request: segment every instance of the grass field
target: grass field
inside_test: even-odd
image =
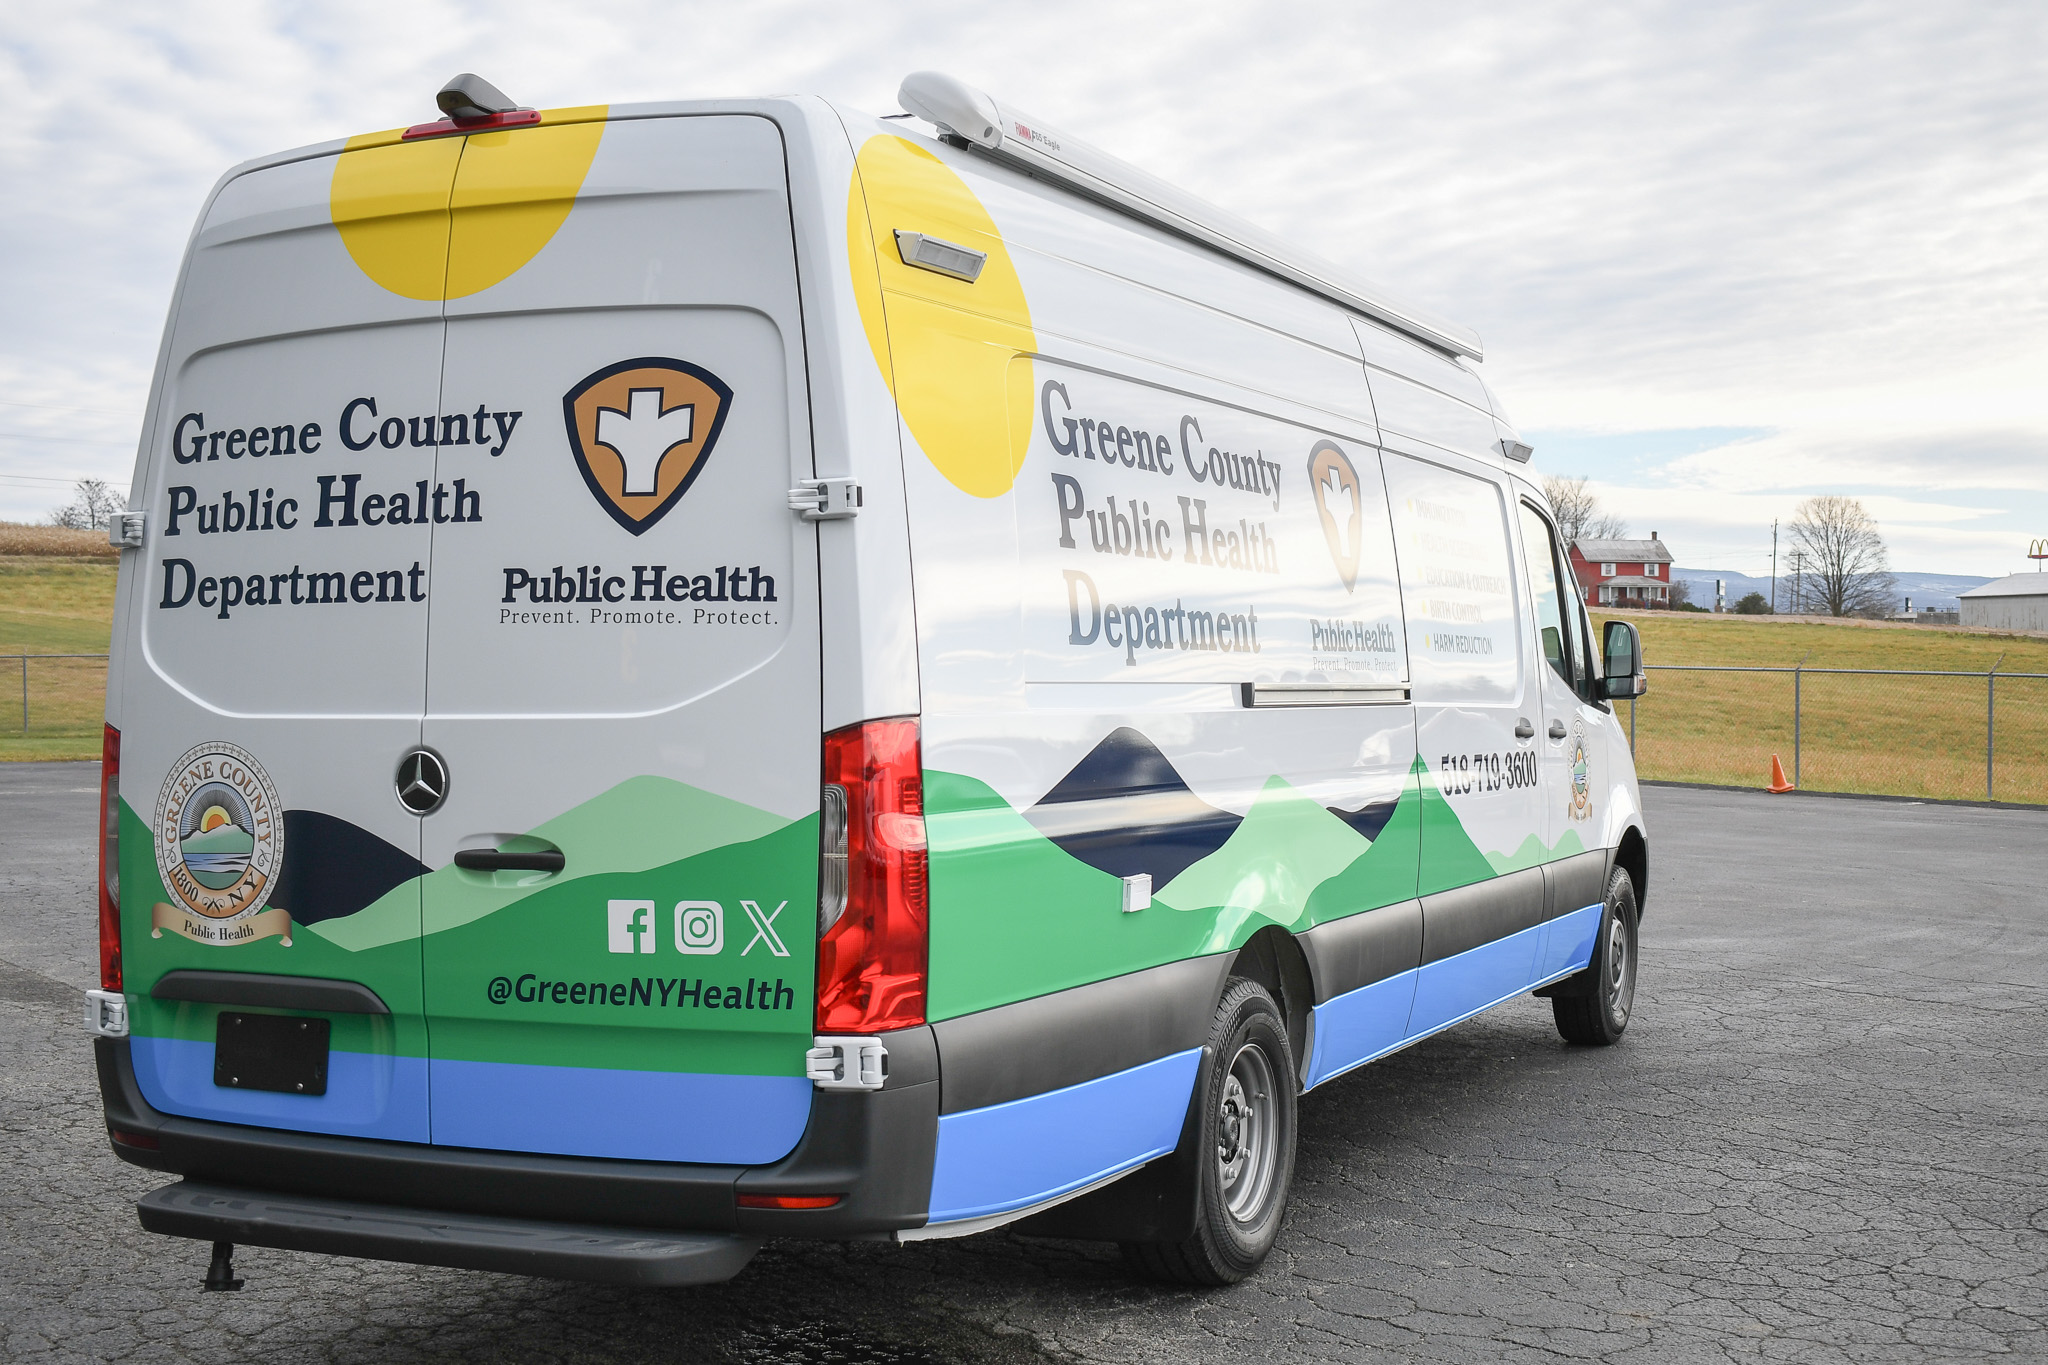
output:
[[[1976,677],[1864,676],[1806,672],[1799,678],[1799,785],[1805,789],[1980,800],[1986,798],[1986,672],[2048,674],[2048,639],[1933,629],[1653,613],[1628,613],[1643,634],[1652,690],[1635,706],[1637,765],[1645,779],[1764,787],[1773,753],[1794,771],[1793,676],[1788,673],[1680,673],[1657,665],[1826,669],[1884,669],[1976,672]],[[2002,677],[1996,682],[1991,790],[1997,800],[2048,803],[2048,678]]]
[[[1689,673],[1655,666],[1899,669],[2048,674],[2048,640],[1928,628],[1870,626],[1765,618],[1628,612],[1643,634],[1652,691],[1634,706],[1638,769],[1644,778],[1762,787],[1774,752],[1793,769],[1793,678],[1787,673]],[[21,729],[21,654],[104,654],[108,648],[116,569],[102,534],[0,525],[0,761],[98,757],[106,670],[99,660],[34,660],[29,662],[29,728]],[[1805,672],[1800,679],[1800,785],[1807,789],[1972,799],[1985,797],[1986,681],[1979,677],[1874,677]],[[2048,678],[2000,678],[1996,688],[1994,791],[1999,800],[2048,803]]]
[[[108,648],[117,562],[104,553],[0,554],[0,761],[99,757],[104,709],[105,665],[101,660],[29,660],[29,728],[23,732],[21,654],[104,654]],[[49,529],[0,526],[0,547],[18,546],[24,538],[7,533]],[[75,538],[97,538],[100,552],[107,549],[104,533],[58,533]],[[38,538],[34,548],[46,551],[52,538]]]

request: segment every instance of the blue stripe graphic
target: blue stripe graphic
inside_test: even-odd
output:
[[[1315,1022],[1308,1086],[1312,1087],[1402,1045],[1417,988],[1418,971],[1410,970],[1334,998],[1312,1009]]]
[[[201,1119],[329,1134],[415,1142],[428,1142],[427,1062],[420,1058],[330,1050],[328,1062],[328,1093],[320,1097],[230,1088],[214,1084],[214,1044],[209,1042],[136,1036],[131,1039],[131,1054],[138,1083],[149,1104],[163,1112]]]
[[[438,1145],[613,1158],[730,1164],[760,1164],[778,1160],[795,1147],[808,1121],[813,1084],[805,1078],[616,1070],[434,1059],[431,1064],[432,1141]]]
[[[1604,901],[1573,911],[1548,922],[1548,936],[1540,952],[1536,981],[1541,982],[1584,969],[1590,962],[1604,912]]]
[[[1044,1094],[940,1118],[930,1207],[933,1224],[1023,1209],[1073,1191],[1173,1150],[1178,1144],[1202,1050],[1190,1049],[1114,1074]]]

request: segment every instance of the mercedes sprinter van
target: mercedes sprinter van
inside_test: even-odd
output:
[[[1144,1273],[1222,1284],[1257,1268],[1285,1215],[1300,1094],[1518,994],[1548,994],[1567,1040],[1611,1044],[1629,1020],[1648,850],[1629,747],[1612,702],[1643,690],[1640,640],[1618,622],[1597,642],[1520,437],[1476,371],[1478,339],[945,76],[921,73],[901,91],[914,122],[801,98],[524,110],[473,76],[450,82],[439,121],[264,157],[228,172],[206,201],[177,281],[125,515],[105,736],[99,989],[86,1005],[114,1153],[179,1178],[139,1202],[145,1229],[216,1243],[211,1285],[231,1288],[233,1243],[650,1285],[728,1279],[767,1237],[914,1240],[998,1227],[1119,1241]]]

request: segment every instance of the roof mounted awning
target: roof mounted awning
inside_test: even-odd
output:
[[[931,123],[956,143],[978,149],[1029,174],[1058,183],[1123,212],[1210,247],[1261,270],[1312,291],[1435,348],[1480,361],[1484,346],[1474,330],[1439,319],[1390,297],[1384,290],[1231,214],[1066,134],[943,73],[918,71],[904,80],[898,96],[904,110]]]

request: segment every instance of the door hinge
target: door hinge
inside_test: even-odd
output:
[[[111,515],[108,524],[108,540],[110,545],[122,548],[137,548],[143,545],[145,514],[139,511],[133,512],[118,512]]]
[[[806,1076],[821,1090],[878,1090],[883,1087],[887,1073],[887,1049],[878,1037],[817,1036],[814,1040],[815,1046],[806,1053]]]
[[[855,480],[847,478],[805,479],[798,487],[788,490],[789,506],[806,520],[813,521],[844,519],[856,516],[863,503],[862,486]]]

